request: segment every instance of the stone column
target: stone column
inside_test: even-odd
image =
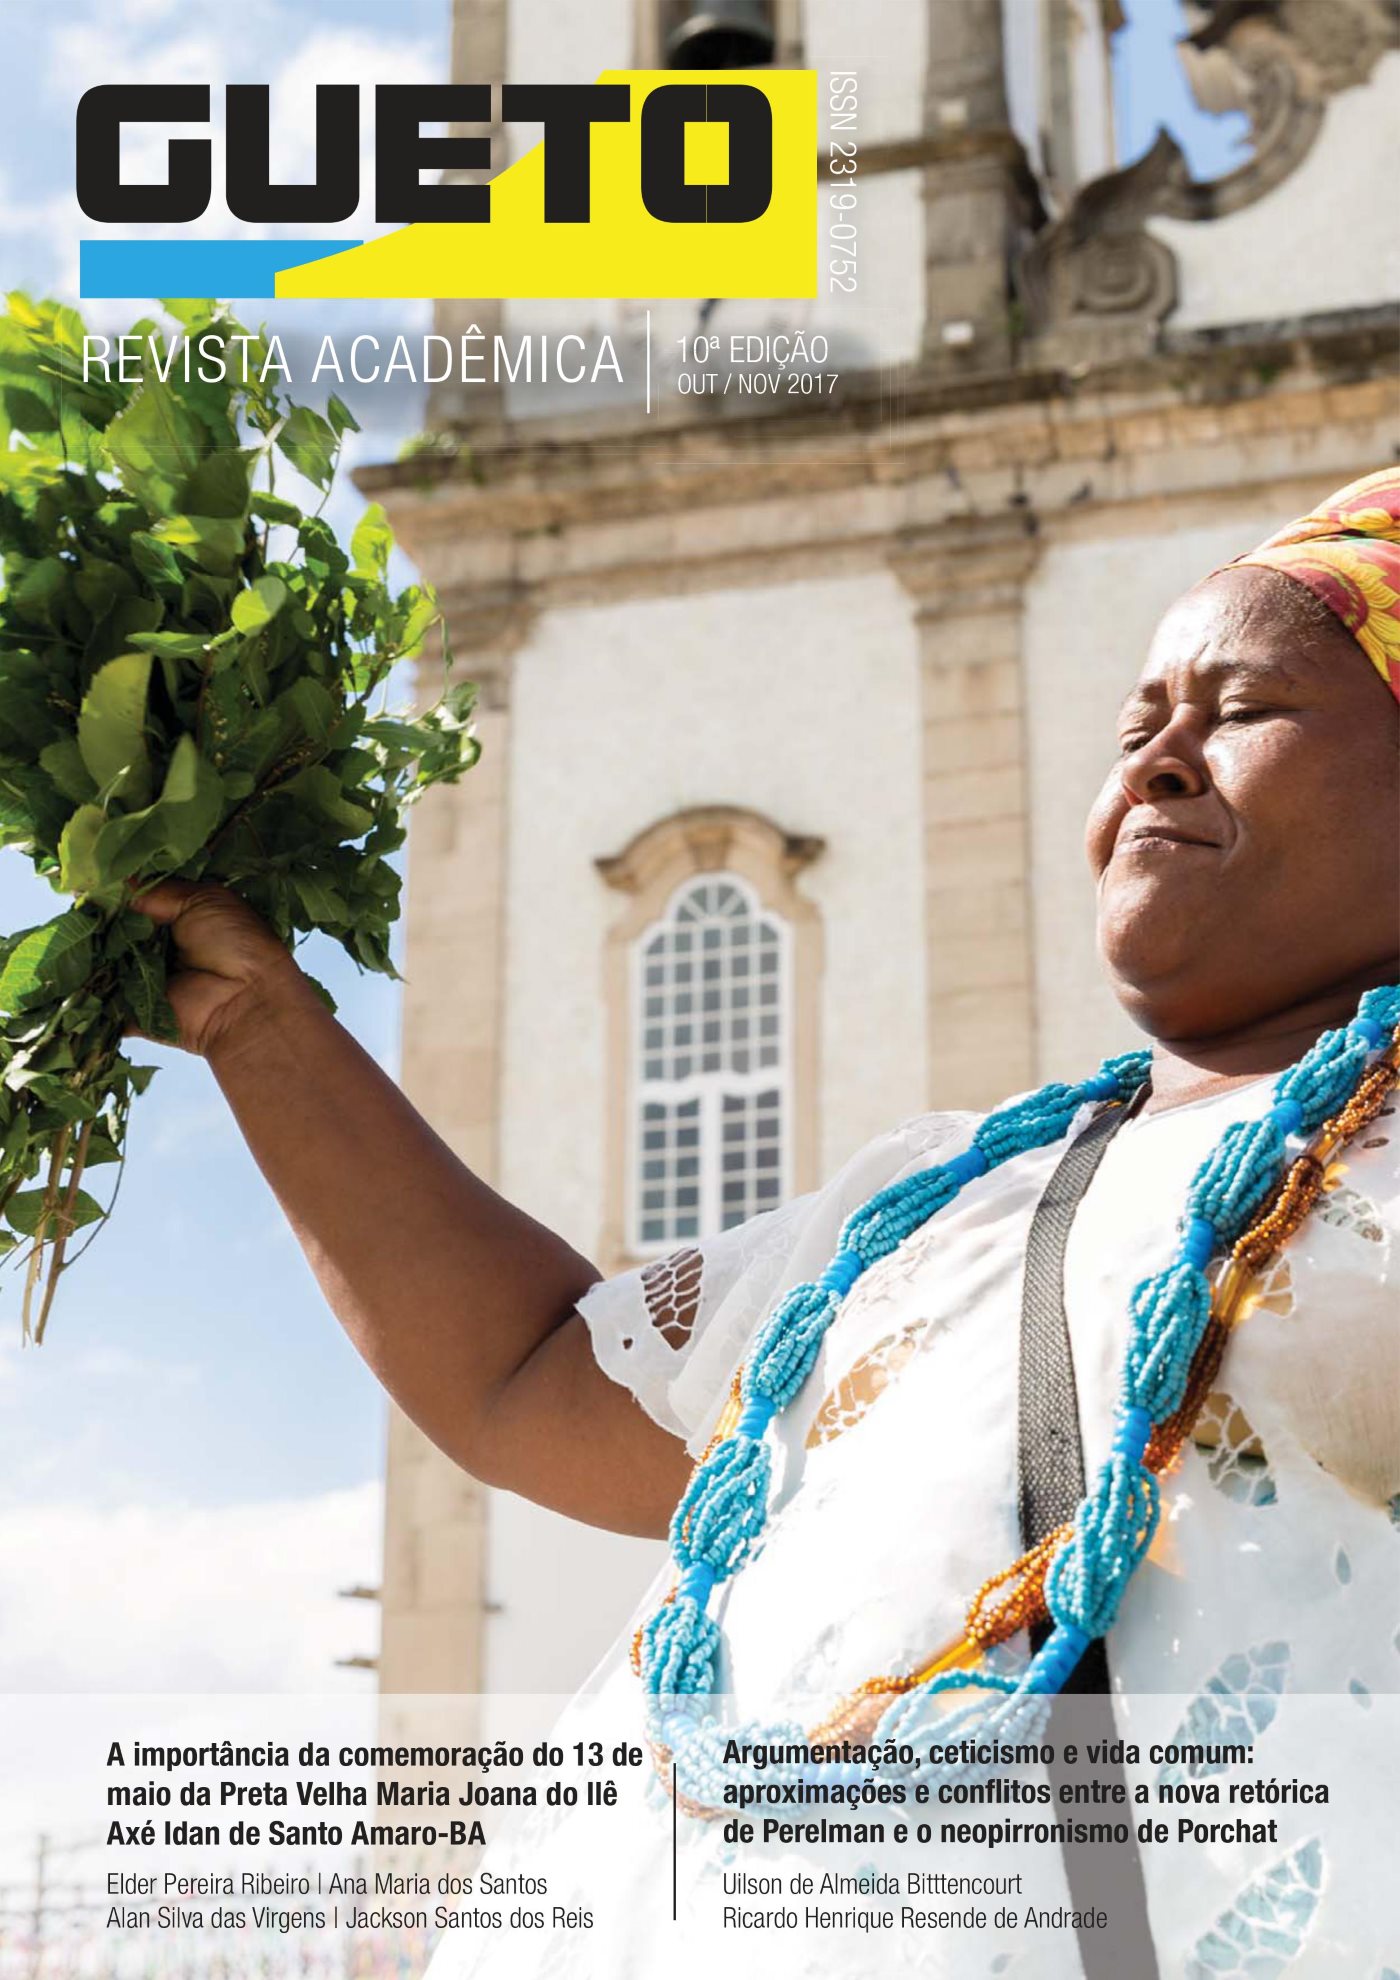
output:
[[[913,598],[920,635],[924,748],[923,788],[930,1107],[983,1109],[1036,1082],[1035,1006],[1029,888],[1029,800],[1021,642],[1023,587],[1036,561],[1037,544],[1022,516],[959,519],[903,538],[891,553],[892,568]]]
[[[502,1006],[504,986],[511,666],[529,617],[514,596],[481,602],[445,600],[459,673],[478,682],[481,759],[459,786],[430,792],[415,813],[410,841],[401,1082],[409,1097],[464,1162],[488,1182],[498,1176]],[[483,1684],[487,1492],[432,1445],[397,1409],[391,1407],[386,1472],[382,1633],[379,1672],[381,1694],[478,1692]]]
[[[1001,0],[928,0],[929,56],[925,87],[924,125],[933,155],[924,168],[926,292],[923,359],[927,368],[952,374],[1006,368],[1012,357],[1009,275],[1015,234],[1024,221],[1029,176],[1021,146],[1010,128],[1005,87]]]
[[[453,0],[451,51],[451,81],[456,84],[490,84],[492,89],[492,113],[488,124],[452,124],[451,135],[489,138],[491,145],[492,169],[449,172],[443,177],[461,183],[484,183],[507,164],[505,130],[500,118],[500,88],[505,79],[508,54],[508,0]],[[426,426],[431,431],[444,431],[470,422],[478,426],[503,417],[504,395],[500,387],[489,382],[465,385],[455,376],[429,390]],[[434,307],[434,330],[455,340],[474,327],[484,334],[489,355],[491,338],[504,330],[504,307],[500,299],[440,300]]]

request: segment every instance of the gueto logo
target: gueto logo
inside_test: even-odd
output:
[[[672,71],[611,72],[589,85],[505,85],[503,120],[542,127],[544,138],[490,181],[421,181],[423,172],[490,172],[491,140],[479,135],[424,135],[424,123],[485,124],[492,116],[487,85],[379,86],[374,90],[374,216],[394,231],[365,241],[315,235],[217,239],[187,235],[85,238],[80,245],[83,297],[219,294],[239,297],[806,296],[816,289],[816,76],[811,71],[768,71],[737,82],[730,71],[676,81]],[[107,84],[84,94],[76,119],[76,191],[82,212],[101,227],[188,226],[205,218],[213,198],[213,86]],[[315,179],[288,184],[272,179],[271,93],[267,85],[229,85],[223,101],[224,198],[230,216],[247,224],[314,228],[344,223],[361,207],[360,87],[335,83],[315,90]],[[121,169],[122,132],[141,125],[172,127],[164,182],[125,184]],[[205,126],[204,135],[174,134],[189,126]]]

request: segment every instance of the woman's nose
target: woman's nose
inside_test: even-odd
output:
[[[1130,803],[1144,803],[1199,795],[1205,790],[1207,781],[1203,764],[1188,739],[1175,731],[1175,725],[1169,725],[1123,761],[1120,770],[1122,786]]]

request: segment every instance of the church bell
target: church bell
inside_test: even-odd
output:
[[[746,68],[770,65],[774,59],[775,41],[770,7],[765,0],[683,0],[666,43],[669,66],[684,69]]]

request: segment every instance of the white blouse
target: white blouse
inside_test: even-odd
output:
[[[1400,1219],[1400,1141],[1393,1102],[1336,1163],[1323,1199],[1255,1288],[1255,1303],[1235,1332],[1194,1441],[1163,1485],[1163,1520],[1108,1641],[1117,1716],[1124,1739],[1251,1741],[1250,1775],[1329,1781],[1330,1804],[1204,1811],[1278,1818],[1276,1844],[1220,1843],[1143,1852],[1162,1975],[1376,1976],[1400,1962],[1389,1825],[1379,1819],[1393,1789],[1376,1769],[1377,1742],[1396,1732],[1400,1658],[1400,1314],[1395,1251]],[[726,1647],[721,1681],[743,1716],[811,1723],[866,1676],[916,1667],[959,1635],[972,1593],[1017,1554],[1017,1382],[1022,1266],[1031,1216],[1065,1143],[1024,1154],[979,1179],[858,1282],[843,1304],[805,1388],[777,1422],[770,1516],[757,1554],[714,1600]],[[721,1906],[711,1887],[726,1867],[809,1869],[797,1851],[725,1850],[715,1824],[682,1824],[681,1883],[693,1930],[671,1925],[669,1807],[656,1793],[636,1793],[604,1823],[566,1819],[549,1832],[534,1823],[499,1855],[593,1894],[593,1932],[444,1946],[433,1974],[628,1976],[729,1971],[788,1976],[885,1973],[1067,1975],[1079,1972],[1073,1933],[938,1935],[881,1941],[831,1934],[713,1934]],[[939,1113],[912,1121],[862,1150],[825,1189],[663,1262],[594,1287],[582,1304],[600,1366],[696,1452],[706,1442],[755,1330],[784,1290],[825,1267],[846,1214],[885,1184],[966,1147],[977,1118]],[[1110,1451],[1132,1286],[1167,1261],[1189,1178],[1230,1121],[1263,1112],[1273,1080],[1260,1080],[1220,1096],[1128,1121],[1111,1141],[1076,1216],[1066,1256],[1065,1289],[1088,1477]],[[567,1737],[641,1735],[641,1690],[626,1664],[624,1637],[566,1719]],[[980,1873],[1026,1866],[1027,1853],[935,1847],[908,1863]],[[1057,1849],[1036,1851],[1033,1872],[1052,1904],[1064,1900]],[[1154,1783],[1163,1771],[1144,1760],[1129,1779]]]

